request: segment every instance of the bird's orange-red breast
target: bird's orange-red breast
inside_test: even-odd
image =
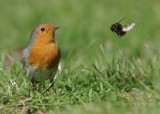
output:
[[[34,29],[31,34],[27,47],[23,50],[22,57],[23,65],[28,75],[32,80],[32,82],[38,82],[49,79],[50,80],[52,81],[55,75],[58,68],[59,63],[61,55],[60,50],[58,46],[55,42],[55,30],[59,28],[59,27],[52,25],[54,24],[45,23],[44,24],[40,24],[34,28]]]

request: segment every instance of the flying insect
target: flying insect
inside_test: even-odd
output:
[[[112,25],[110,28],[112,32],[118,33],[116,34],[119,36],[123,36],[127,33],[126,32],[131,30],[135,25],[135,23],[128,24],[127,26],[124,26],[119,23],[125,19],[124,17],[123,19],[122,19],[119,21],[113,24]]]

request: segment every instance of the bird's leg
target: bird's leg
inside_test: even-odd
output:
[[[31,83],[31,87],[34,92],[34,83],[32,79],[30,85]]]
[[[54,83],[53,79],[50,79],[50,87],[54,87]]]
[[[54,89],[54,83],[53,79],[50,79],[50,85],[48,89],[49,92],[51,93]]]
[[[36,88],[35,89],[35,84],[36,84],[38,83],[32,80],[31,81],[31,85],[33,92]]]

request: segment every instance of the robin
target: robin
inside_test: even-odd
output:
[[[59,63],[61,56],[60,50],[58,46],[55,42],[55,30],[59,28],[59,27],[52,25],[54,24],[44,23],[44,24],[40,24],[34,28],[34,29],[31,34],[30,39],[27,46],[23,51],[22,56],[23,67],[27,73],[27,74],[31,79],[32,84],[37,83],[49,79],[52,87],[54,85],[53,80],[53,79],[57,71]]]

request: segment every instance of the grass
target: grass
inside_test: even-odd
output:
[[[51,113],[113,113],[151,113],[159,113],[160,97],[160,83],[159,48],[160,50],[159,41],[159,29],[160,25],[159,20],[160,19],[159,12],[160,9],[158,0],[153,0],[151,3],[145,0],[135,1],[120,0],[122,1],[88,0],[76,1],[72,0],[68,1],[45,1],[41,0],[37,1],[4,1],[0,0],[1,4],[0,5],[1,10],[0,15],[0,81],[0,112],[5,113],[19,113],[29,111],[35,113],[40,113],[44,112]],[[40,23],[46,22],[49,22],[62,27],[56,31],[56,40],[61,50],[62,54],[61,64],[62,70],[57,73],[57,77],[55,80],[55,88],[49,92],[44,90],[49,87],[49,81],[42,82],[37,85],[37,88],[43,88],[43,93],[37,90],[31,91],[30,83],[29,79],[27,79],[20,60],[20,50],[26,46],[30,34],[33,28]],[[124,17],[128,17],[121,23],[125,25],[134,21],[137,25],[121,39],[109,30],[110,25]]]

